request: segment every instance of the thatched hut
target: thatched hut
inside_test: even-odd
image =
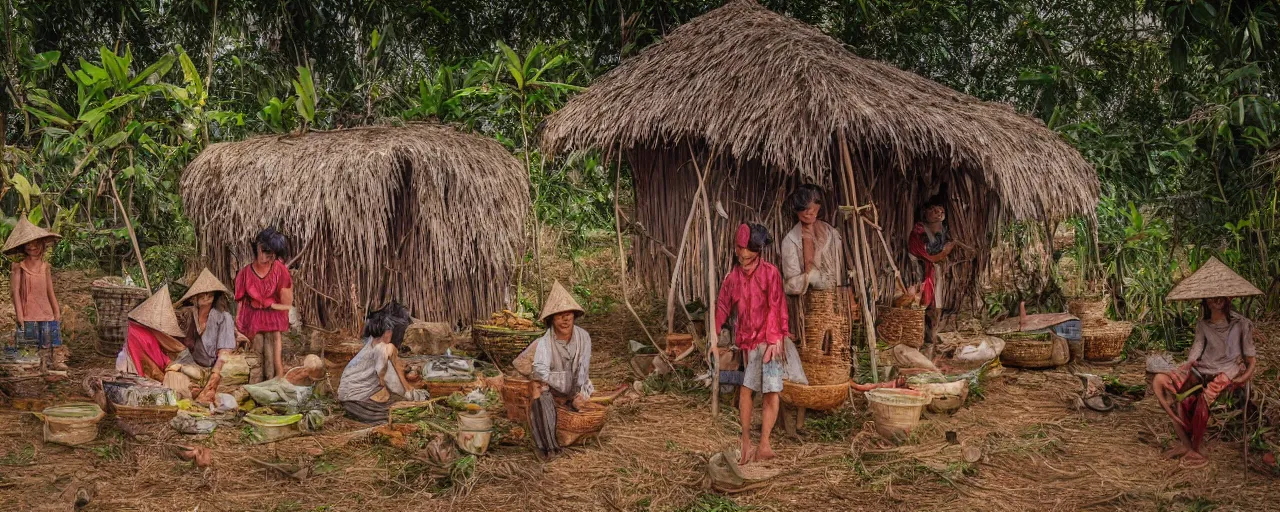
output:
[[[656,291],[665,290],[698,183],[696,169],[707,169],[719,276],[729,266],[732,227],[742,221],[763,222],[780,240],[795,220],[782,204],[786,194],[801,182],[816,183],[832,193],[826,204],[873,206],[898,267],[907,272],[915,268],[904,249],[919,206],[945,189],[951,232],[978,252],[970,263],[954,266],[944,294],[971,297],[998,228],[1013,220],[1053,221],[1077,214],[1093,218],[1100,184],[1092,167],[1056,133],[1005,105],[981,101],[891,65],[859,57],[816,28],[772,12],[749,0],[736,0],[691,21],[600,78],[546,121],[541,134],[543,149],[551,153],[591,148],[607,149],[626,158],[632,172],[637,203],[633,223],[647,233],[635,238],[635,267],[640,279]],[[679,285],[685,297],[705,296],[704,258],[688,258]],[[882,298],[890,293],[888,256],[872,230],[867,247]],[[840,146],[848,147],[850,172],[846,173]],[[849,197],[850,184],[858,197]]]
[[[194,222],[202,256],[216,275],[230,284],[238,268],[251,261],[249,241],[261,229],[273,225],[286,234],[291,242],[296,305],[307,324],[350,330],[358,327],[366,308],[394,299],[407,306],[417,318],[463,324],[501,308],[506,299],[509,279],[522,243],[523,227],[530,207],[528,176],[519,162],[499,142],[438,125],[414,124],[402,127],[380,126],[281,136],[266,136],[209,146],[186,168],[180,183],[187,216]]]

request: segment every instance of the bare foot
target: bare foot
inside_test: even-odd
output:
[[[754,458],[754,451],[751,445],[750,437],[744,437],[741,441],[740,455],[738,463],[740,466],[750,463]]]
[[[768,460],[773,458],[777,455],[772,450],[768,440],[762,441],[757,449],[753,460],[760,461]]]
[[[1162,453],[1163,457],[1170,459],[1174,459],[1185,455],[1189,452],[1189,448],[1184,445],[1180,444],[1176,444],[1174,447]]]

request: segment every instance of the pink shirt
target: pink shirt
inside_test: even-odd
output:
[[[774,265],[761,260],[752,272],[748,273],[740,266],[735,266],[722,283],[717,302],[715,328],[723,326],[731,312],[736,308],[738,316],[734,339],[740,349],[748,351],[763,343],[775,344],[790,336],[788,325],[788,316],[780,272]]]

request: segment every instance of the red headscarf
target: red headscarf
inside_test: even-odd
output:
[[[743,248],[748,248],[750,239],[751,232],[750,227],[744,223],[738,227],[735,238],[736,247]]]

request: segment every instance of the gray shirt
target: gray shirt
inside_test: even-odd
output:
[[[213,367],[217,359],[218,350],[235,350],[236,346],[235,335],[235,321],[230,313],[215,308],[210,310],[206,323],[205,329],[197,343],[191,344],[190,351],[195,363],[206,368]],[[196,319],[197,312],[192,311],[192,322]]]
[[[1253,339],[1253,327],[1251,321],[1239,314],[1233,312],[1225,324],[1214,324],[1202,319],[1197,322],[1195,339],[1188,355],[1188,360],[1193,361],[1197,370],[1206,375],[1223,373],[1230,378],[1238,377],[1245,357],[1256,357],[1256,350]]]
[[[843,273],[843,255],[841,239],[836,229],[822,220],[814,223],[816,237],[814,251],[814,268],[808,273],[804,273],[803,250],[803,229],[801,224],[797,223],[784,238],[781,245],[781,271],[784,279],[783,288],[787,295],[804,295],[809,288],[821,290],[833,289],[839,285],[839,278]]]
[[[525,350],[534,350],[531,377],[545,383],[561,394],[567,394],[576,386],[580,395],[589,398],[594,391],[589,375],[591,352],[591,337],[583,328],[575,326],[568,342],[557,340],[554,333],[554,328],[547,329],[546,333]]]
[[[361,401],[369,398],[375,394],[385,385],[392,394],[403,396],[407,393],[391,366],[389,359],[381,349],[381,344],[372,344],[372,338],[365,338],[363,347],[352,359],[345,368],[342,374],[336,398],[340,401]],[[390,378],[385,378],[387,371],[393,372]]]

